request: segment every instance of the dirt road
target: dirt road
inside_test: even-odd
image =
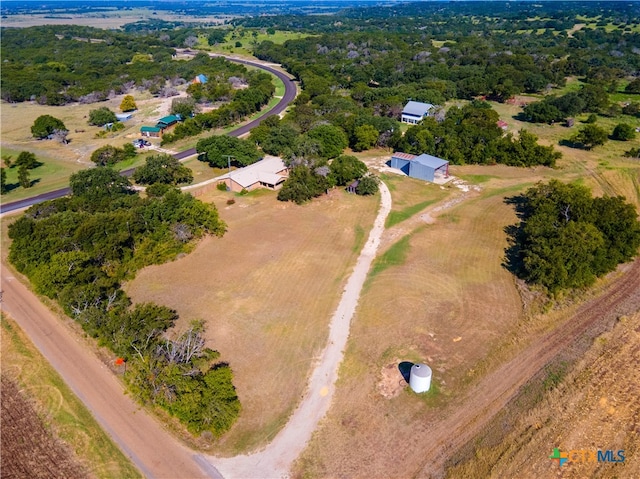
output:
[[[471,389],[462,403],[456,406],[456,412],[437,424],[428,425],[430,442],[424,445],[424,464],[421,471],[416,471],[415,477],[426,478],[439,478],[444,476],[444,465],[449,456],[481,432],[483,427],[509,402],[523,385],[541,370],[556,356],[584,337],[592,337],[600,333],[620,315],[632,314],[640,309],[640,260],[636,260],[626,272],[597,297],[581,305],[574,314],[567,318],[563,325],[541,337],[510,361],[497,368],[494,372],[483,378],[479,384]]]
[[[308,387],[304,397],[286,425],[265,449],[257,453],[229,458],[219,458],[211,457],[210,460],[226,479],[238,479],[261,478],[266,479],[287,477],[291,465],[306,446],[319,422],[328,411],[334,393],[339,367],[342,361],[349,333],[351,319],[355,312],[361,292],[382,237],[386,218],[391,209],[392,202],[390,193],[385,183],[380,183],[381,205],[368,239],[362,250],[352,273],[347,282],[340,301],[331,319],[328,343],[318,359],[310,377]]]
[[[67,326],[40,302],[37,297],[15,278],[3,263],[0,267],[2,298],[1,309],[12,317],[27,334],[36,346],[61,375],[66,383],[91,411],[95,418],[125,453],[147,478],[191,478],[220,477],[208,463],[181,445],[155,420],[124,394],[123,387],[112,373]]]

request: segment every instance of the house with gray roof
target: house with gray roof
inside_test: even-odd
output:
[[[235,192],[239,192],[243,190],[251,191],[257,188],[266,188],[274,190],[279,190],[288,176],[288,169],[280,157],[266,156],[261,160],[245,167],[234,170],[227,174],[222,176],[221,178],[230,190]]]
[[[411,124],[417,124],[423,119],[429,115],[434,108],[433,104],[414,101],[409,101],[405,106],[402,112],[401,117],[401,122]]]

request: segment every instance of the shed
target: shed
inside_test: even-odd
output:
[[[401,122],[411,124],[416,124],[429,115],[430,111],[434,108],[433,104],[419,102],[413,101],[409,101],[403,109],[401,116]]]
[[[425,154],[417,156],[408,154],[401,152],[395,152],[391,158],[391,167],[402,171],[409,176],[427,181],[434,182],[437,177],[449,177],[449,171],[448,173],[449,162],[437,157]]]
[[[179,116],[175,115],[168,115],[158,120],[156,127],[157,127],[163,130],[170,127],[174,125],[182,119]]]
[[[160,137],[162,132],[161,128],[160,128],[156,126],[152,127],[153,126],[142,126],[140,130],[142,136],[149,137]]]
[[[497,122],[497,126],[504,131],[506,131],[508,128],[508,123],[502,120],[498,120]]]
[[[132,118],[133,114],[134,113],[129,112],[125,112],[127,113],[116,113],[116,116],[117,120],[121,122],[126,121]]]
[[[348,193],[356,193],[357,191],[357,187],[359,186],[360,182],[360,180],[356,180],[349,184],[346,189]]]

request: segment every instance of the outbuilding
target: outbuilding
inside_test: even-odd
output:
[[[118,121],[123,122],[128,120],[132,118],[133,114],[132,112],[126,112],[124,113],[116,113],[116,117]]]
[[[440,158],[426,154],[422,154],[418,156],[396,151],[391,158],[391,167],[401,170],[408,176],[426,181],[435,182],[436,178],[448,178],[449,174],[449,162]]]
[[[160,137],[161,135],[162,130],[158,127],[154,126],[142,126],[140,130],[142,136],[147,137]]]
[[[433,104],[419,102],[413,101],[409,101],[403,109],[401,116],[401,122],[411,124],[417,124],[430,114],[430,112],[435,108]]]

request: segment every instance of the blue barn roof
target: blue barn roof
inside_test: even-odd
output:
[[[448,161],[442,159],[437,157],[425,154],[421,154],[412,160],[430,168],[437,169],[448,164]]]
[[[422,117],[428,113],[435,105],[427,103],[413,101],[409,101],[405,106],[402,112],[404,114],[413,116]]]

